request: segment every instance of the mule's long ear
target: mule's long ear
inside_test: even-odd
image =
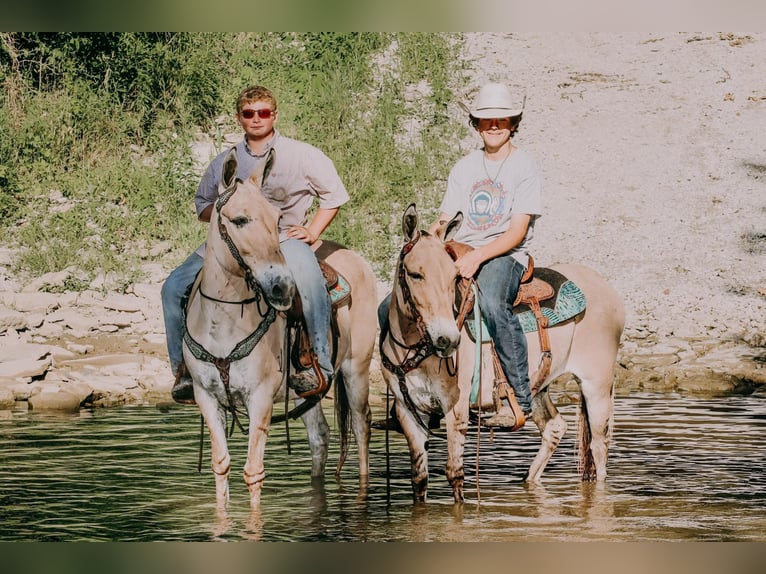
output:
[[[227,154],[223,163],[221,181],[221,188],[219,192],[231,187],[235,181],[238,165],[236,151],[236,147],[232,147]]]
[[[261,187],[266,180],[270,173],[273,167],[276,155],[275,150],[271,148],[265,161],[263,166],[263,170],[260,183]]]
[[[408,243],[414,239],[419,233],[418,226],[419,218],[417,213],[415,204],[411,203],[406,209],[403,215],[402,226],[405,242]]]
[[[446,225],[445,228],[443,240],[445,242],[452,240],[455,235],[461,226],[463,221],[463,213],[459,211]]]

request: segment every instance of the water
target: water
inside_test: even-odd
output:
[[[533,424],[516,433],[495,433],[493,443],[484,429],[480,449],[479,494],[476,487],[476,429],[471,427],[467,443],[465,505],[454,505],[444,474],[445,444],[432,439],[429,502],[414,506],[410,496],[408,451],[403,437],[392,433],[390,453],[391,477],[386,479],[385,431],[374,431],[371,447],[371,479],[366,497],[359,494],[354,449],[338,482],[331,473],[337,460],[337,443],[332,443],[328,476],[322,483],[309,478],[310,458],[301,423],[289,427],[293,454],[288,456],[285,427],[272,427],[267,449],[267,474],[261,511],[251,513],[241,472],[246,452],[245,437],[236,433],[230,442],[232,455],[231,498],[227,514],[216,513],[207,437],[205,441],[203,471],[198,475],[199,415],[195,407],[124,407],[67,415],[4,411],[0,426],[0,541],[194,541],[255,539],[269,541],[668,541],[766,541],[766,392],[749,396],[709,399],[647,394],[618,397],[607,484],[603,487],[578,481],[574,456],[575,406],[561,408],[571,428],[543,474],[543,486],[529,486],[520,481],[539,444]]]

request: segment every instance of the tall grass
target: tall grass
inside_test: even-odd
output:
[[[207,229],[195,219],[192,202],[202,166],[195,165],[189,144],[195,139],[214,139],[238,132],[232,113],[237,92],[255,82],[271,87],[280,102],[279,131],[318,146],[334,160],[352,198],[328,230],[327,236],[360,251],[384,278],[389,276],[399,240],[399,219],[408,202],[418,202],[421,213],[433,215],[450,165],[456,159],[461,130],[446,114],[452,88],[460,79],[455,64],[460,37],[437,34],[333,33],[290,34],[284,33],[200,34],[184,33],[42,34],[1,33],[0,44],[0,212],[6,244],[19,248],[16,272],[28,277],[69,268],[77,270],[67,287],[84,288],[97,276],[112,276],[111,288],[122,288],[141,277],[143,263],[157,261],[170,268],[201,242]]]

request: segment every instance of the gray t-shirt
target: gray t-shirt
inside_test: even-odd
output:
[[[463,212],[464,220],[454,239],[475,247],[486,245],[504,233],[509,228],[512,212],[532,215],[526,237],[510,253],[526,267],[528,263],[528,251],[532,240],[535,220],[542,214],[542,180],[536,163],[524,150],[516,148],[505,160],[494,162],[485,159],[483,150],[475,150],[459,160],[451,170],[448,180],[447,189],[440,207],[441,212],[451,217],[459,211]]]
[[[308,223],[307,214],[316,197],[320,208],[332,209],[341,206],[349,200],[349,195],[332,161],[321,150],[307,143],[283,136],[277,132],[262,155],[256,155],[251,152],[244,139],[236,145],[238,165],[237,177],[245,181],[265,159],[270,149],[275,151],[274,165],[263,186],[262,191],[267,200],[281,211],[279,223],[280,242],[287,238],[287,229],[294,225],[304,226]],[[223,162],[229,150],[225,150],[210,163],[203,175],[195,197],[195,205],[198,216],[207,207],[216,201]],[[196,252],[204,257],[204,243]]]

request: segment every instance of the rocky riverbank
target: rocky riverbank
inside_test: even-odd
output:
[[[485,81],[505,81],[527,95],[524,119],[514,142],[537,158],[543,171],[545,212],[536,225],[534,257],[539,267],[566,260],[591,265],[610,281],[626,301],[627,323],[618,362],[617,392],[749,393],[766,383],[766,203],[764,199],[766,83],[758,62],[766,61],[766,34],[543,34],[467,33],[464,51],[469,89],[457,97],[468,102]],[[171,377],[167,363],[159,291],[171,265],[148,264],[146,281],[121,294],[104,293],[99,283],[83,293],[52,294],[63,289],[68,271],[43,277],[22,286],[9,272],[13,251],[0,248],[0,409],[69,409],[170,401]],[[384,392],[377,361],[372,368],[374,401]],[[466,151],[479,145],[474,133],[465,142]],[[457,100],[448,112],[463,120]],[[388,289],[381,283],[379,297]]]
[[[58,410],[73,411],[83,408],[138,404],[160,404],[170,402],[171,377],[166,355],[160,299],[160,289],[164,274],[158,272],[153,282],[134,285],[128,294],[105,294],[96,291],[56,294],[34,291],[34,286],[65,280],[62,275],[50,276],[19,292],[0,291],[0,410]],[[749,393],[766,383],[765,352],[762,346],[754,347],[742,341],[691,336],[662,338],[656,328],[630,326],[626,331],[619,357],[617,394],[646,391],[716,394]],[[372,369],[372,401],[379,404],[384,388],[376,355]],[[561,388],[566,391],[571,383],[561,380]],[[380,295],[386,291],[387,284],[379,284]]]

